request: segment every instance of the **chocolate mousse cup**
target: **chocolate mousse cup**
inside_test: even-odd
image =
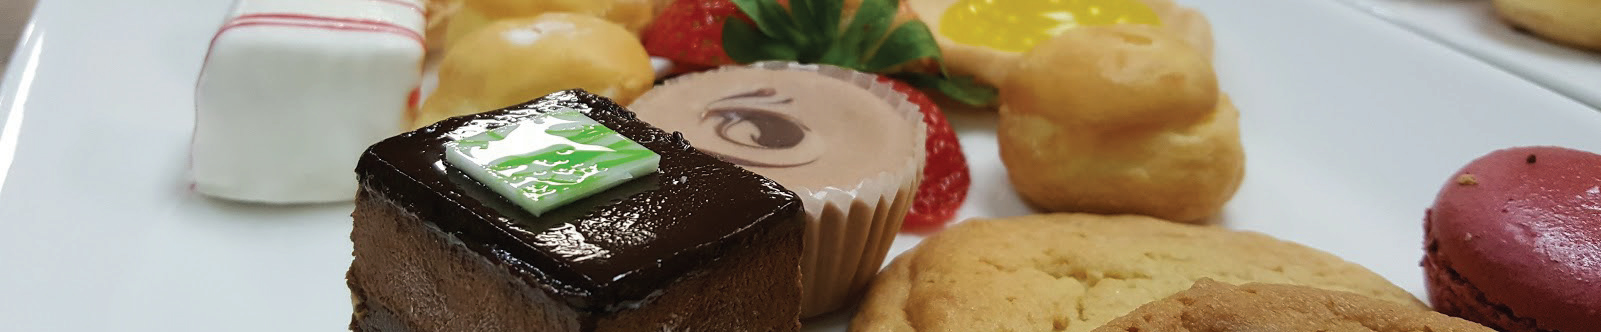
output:
[[[772,179],[797,192],[805,204],[807,222],[802,273],[804,289],[802,317],[815,316],[841,308],[859,296],[879,270],[917,191],[924,163],[925,129],[919,107],[874,75],[826,65],[807,65],[785,62],[764,62],[745,67],[729,67],[675,78],[641,96],[630,107],[649,123],[683,134],[701,150]]]
[[[357,172],[362,183],[353,217],[354,260],[347,277],[355,302],[352,331],[795,331],[799,329],[800,267],[804,215],[799,197],[779,184],[694,149],[682,137],[653,128],[609,100],[572,89],[501,110],[450,119],[376,143],[361,156]],[[559,110],[573,109],[660,156],[658,171],[535,216],[444,162],[444,144]]]

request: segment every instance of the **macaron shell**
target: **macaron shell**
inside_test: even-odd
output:
[[[1431,259],[1448,261],[1462,280],[1483,293],[1484,305],[1502,305],[1520,317],[1533,319],[1539,329],[1562,331],[1601,331],[1595,323],[1601,320],[1601,155],[1557,147],[1525,147],[1495,151],[1476,160],[1452,176],[1441,191],[1427,217],[1426,228],[1431,238],[1430,247]]]
[[[1518,316],[1507,307],[1488,303],[1483,292],[1464,280],[1453,268],[1454,264],[1446,260],[1444,255],[1436,254],[1432,249],[1423,261],[1422,265],[1425,271],[1430,303],[1436,311],[1468,320],[1505,332],[1540,332],[1532,319]],[[1428,242],[1431,246],[1435,242]]]

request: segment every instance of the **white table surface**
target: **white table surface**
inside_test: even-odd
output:
[[[1596,108],[1601,108],[1601,51],[1589,51],[1557,44],[1531,34],[1515,30],[1497,18],[1490,0],[1338,0],[1387,20],[1402,27],[1525,78],[1530,81]]]

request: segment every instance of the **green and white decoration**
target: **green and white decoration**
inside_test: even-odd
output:
[[[658,171],[660,156],[573,109],[564,109],[545,113],[532,119],[490,130],[481,134],[446,143],[445,157],[448,163],[537,216],[561,206],[609,189],[627,181]]]

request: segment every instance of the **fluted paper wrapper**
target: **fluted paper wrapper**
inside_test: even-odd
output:
[[[920,182],[925,159],[924,145],[926,130],[918,105],[909,102],[904,94],[894,91],[891,85],[878,82],[878,76],[827,65],[806,65],[787,62],[760,62],[750,67],[773,70],[794,70],[811,71],[856,85],[887,101],[894,111],[904,114],[904,120],[915,124],[912,145],[905,147],[915,152],[897,167],[862,180],[851,188],[826,187],[816,188],[786,187],[801,196],[807,215],[804,256],[801,265],[803,290],[802,317],[810,317],[829,312],[843,306],[862,292],[879,270],[913,200]]]

